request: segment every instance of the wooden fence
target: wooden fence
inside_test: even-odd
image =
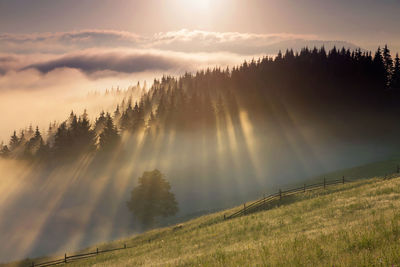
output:
[[[104,250],[99,250],[97,247],[96,250],[97,251],[80,254],[70,255],[69,257],[65,252],[64,258],[62,258],[50,261],[38,263],[32,262],[30,266],[34,267],[39,266],[43,267],[48,266],[52,266],[65,263],[72,262],[77,260],[84,259],[91,257],[96,256],[100,254],[129,248],[131,248],[126,246],[124,243],[124,247],[110,249]]]
[[[236,212],[228,216],[224,215],[225,220],[234,218],[258,211],[266,209],[267,205],[273,201],[284,198],[283,197],[301,193],[306,193],[304,192],[317,189],[324,188],[331,185],[343,184],[354,181],[344,177],[341,179],[327,181],[324,177],[323,182],[309,185],[304,184],[303,186],[294,189],[290,189],[285,191],[280,190],[276,193],[262,198],[249,204],[250,205],[243,204],[243,208]]]

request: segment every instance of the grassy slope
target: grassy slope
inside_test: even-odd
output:
[[[269,210],[226,221],[221,220],[223,214],[235,211],[234,209],[201,217],[184,223],[182,229],[173,231],[171,227],[154,230],[132,238],[102,245],[98,248],[128,245],[136,247],[101,255],[67,265],[72,266],[136,266],[140,265],[157,266],[277,266],[369,266],[373,265],[384,266],[400,265],[400,177],[389,180],[375,178],[344,185],[340,185],[302,194],[284,199]]]
[[[396,155],[389,158],[389,159],[377,162],[374,162],[354,167],[336,171],[325,174],[313,178],[310,180],[316,180],[321,181],[324,177],[328,179],[339,179],[343,176],[348,177],[355,179],[362,179],[375,177],[393,173],[397,171],[397,165],[400,164],[400,156]]]

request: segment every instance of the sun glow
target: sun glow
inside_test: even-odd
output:
[[[209,10],[211,7],[211,0],[179,0],[177,4],[182,8],[187,9],[189,9],[197,12],[201,12]]]
[[[194,9],[198,9],[202,10],[207,9],[211,7],[211,0],[181,0],[182,5],[187,6]]]

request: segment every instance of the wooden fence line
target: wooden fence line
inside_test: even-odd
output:
[[[125,243],[123,247],[116,248],[104,250],[99,250],[97,247],[95,252],[90,252],[81,254],[77,254],[69,256],[65,253],[63,258],[45,262],[37,263],[32,262],[30,266],[33,267],[39,267],[51,266],[70,262],[91,257],[96,256],[100,254],[114,251],[121,250],[129,248],[134,248],[132,247],[127,247]]]
[[[253,202],[246,206],[246,203],[243,204],[243,208],[236,212],[228,216],[224,215],[224,220],[230,219],[238,217],[254,212],[258,211],[262,209],[265,209],[267,204],[275,200],[279,199],[279,200],[286,196],[302,193],[313,190],[323,188],[325,189],[327,186],[341,184],[349,183],[354,181],[353,179],[345,178],[343,175],[342,179],[332,180],[329,181],[324,178],[322,183],[319,183],[308,185],[305,184],[301,187],[290,189],[283,191],[280,188],[278,192],[270,195],[262,198]],[[400,172],[399,167],[397,167],[397,171]],[[386,179],[386,174],[385,177]]]

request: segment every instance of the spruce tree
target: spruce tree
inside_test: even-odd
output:
[[[399,56],[400,55],[396,54],[396,58],[395,59],[393,73],[391,81],[391,88],[396,89],[400,89],[400,61]]]
[[[385,69],[385,86],[389,87],[390,85],[391,78],[393,73],[393,61],[391,56],[390,51],[387,46],[386,44],[383,50],[383,61]]]
[[[9,147],[11,151],[14,151],[18,147],[20,143],[20,139],[17,137],[16,132],[15,130],[12,135],[9,143]]]
[[[95,131],[91,129],[91,125],[87,115],[85,111],[80,117],[78,121],[78,135],[77,140],[72,141],[77,145],[77,147],[79,152],[83,152],[83,153],[87,152],[94,151],[96,147],[96,135]]]
[[[382,48],[378,47],[373,60],[373,73],[376,78],[375,78],[378,85],[386,86],[387,76],[386,69],[382,55],[381,49]]]
[[[11,153],[11,152],[7,146],[8,145],[5,145],[1,144],[0,147],[0,157],[6,158],[10,157]]]
[[[102,132],[99,137],[99,142],[100,150],[107,151],[112,150],[110,149],[116,148],[120,140],[120,137],[111,117],[110,114],[107,113],[106,119],[105,126]]]

